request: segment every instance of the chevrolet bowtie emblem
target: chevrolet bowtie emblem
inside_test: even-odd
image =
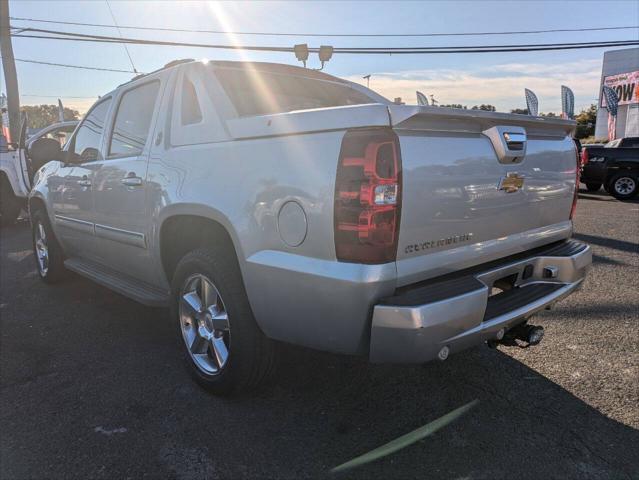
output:
[[[508,193],[512,193],[516,192],[521,189],[524,183],[524,176],[520,175],[515,172],[509,172],[505,177],[501,177],[498,186],[498,190],[503,190]]]

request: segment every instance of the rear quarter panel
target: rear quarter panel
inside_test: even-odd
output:
[[[163,155],[151,155],[147,178],[155,233],[150,235],[159,258],[159,233],[162,223],[170,214],[181,213],[210,217],[225,226],[233,239],[249,300],[257,322],[267,336],[301,345],[343,353],[362,353],[366,351],[370,310],[373,301],[394,291],[396,271],[394,264],[371,266],[336,262],[333,233],[333,204],[336,169],[344,130],[328,132],[223,142],[168,149]],[[305,212],[307,229],[304,241],[298,246],[286,245],[280,234],[277,215],[286,202],[296,202]]]

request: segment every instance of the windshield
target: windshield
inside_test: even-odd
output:
[[[287,74],[271,73],[250,69],[217,68],[215,72],[218,79],[240,116],[248,116],[263,115],[301,110],[332,107],[375,103],[373,99],[353,89],[346,84]]]

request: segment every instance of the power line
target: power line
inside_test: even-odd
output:
[[[79,69],[90,70],[105,71],[119,73],[140,73],[126,70],[115,69],[99,67],[95,67],[76,65],[65,64],[33,60],[25,59],[17,59],[16,57],[15,61],[24,63],[39,64],[53,66]]]
[[[444,53],[483,53],[541,51],[546,51],[639,45],[639,39],[635,40],[597,41],[587,42],[528,44],[494,45],[460,46],[386,47],[334,47],[334,53],[357,54],[421,54]],[[294,52],[293,47],[281,47],[269,46],[213,44],[182,42],[176,42],[96,35],[42,29],[26,28],[20,33],[11,35],[18,38],[35,38],[80,41],[88,41],[102,43],[123,43],[141,45],[156,45],[222,49],[276,52]],[[47,35],[38,35],[24,34],[30,32],[42,33]],[[319,48],[308,48],[309,52],[318,52]]]
[[[92,99],[100,97],[98,96],[100,95],[88,96],[79,96],[57,95],[47,95],[27,94],[20,94],[20,97],[24,97],[45,98],[49,98],[72,99]]]
[[[456,36],[475,36],[529,34],[573,32],[599,31],[633,29],[639,28],[639,26],[589,27],[583,28],[555,29],[548,29],[517,31],[483,32],[434,33],[398,33],[384,34],[378,33],[374,34],[334,33],[295,33],[236,31],[210,30],[208,29],[184,29],[165,27],[156,27],[128,26],[118,25],[117,29],[124,29],[154,31],[164,31],[188,33],[205,33],[222,34],[268,36],[307,37],[401,37],[433,37]],[[96,27],[115,28],[113,25],[94,23],[89,23],[47,20],[21,17],[10,17],[11,20],[68,25]]]

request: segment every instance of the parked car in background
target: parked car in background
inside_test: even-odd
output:
[[[639,191],[639,137],[627,137],[609,142],[603,146],[584,145],[582,152],[582,163],[581,182],[586,184],[588,190],[594,192],[599,190],[603,185],[606,191],[619,200],[625,200],[635,197]]]
[[[144,304],[169,307],[187,364],[198,383],[221,395],[260,385],[274,368],[275,339],[331,352],[367,355],[372,362],[423,363],[478,344],[520,341],[537,344],[544,330],[527,323],[529,317],[579,288],[591,262],[591,247],[570,239],[577,196],[578,159],[573,141],[574,121],[481,111],[393,104],[369,89],[314,70],[263,62],[176,62],[123,85],[99,98],[62,150],[37,172],[29,203],[38,273],[45,282],[59,281],[67,268]]]
[[[40,130],[27,139],[25,134],[26,124],[22,127],[21,137],[17,145],[10,145],[5,142],[0,150],[0,221],[3,225],[14,224],[22,209],[26,207],[26,199],[31,187],[34,172],[43,165],[34,161],[30,158],[30,153],[35,142],[40,139],[45,139],[49,141],[41,143],[39,148],[43,147],[45,143],[57,142],[60,148],[77,125],[79,121],[68,121],[53,124]]]

